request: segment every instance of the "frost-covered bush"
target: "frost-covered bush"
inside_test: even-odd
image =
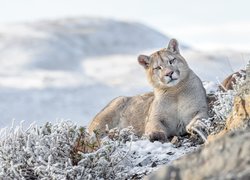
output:
[[[216,101],[215,101],[212,109],[214,114],[214,117],[213,117],[215,125],[216,130],[213,131],[218,131],[225,126],[225,123],[227,118],[230,114],[232,111],[234,101],[234,97],[237,95],[240,95],[242,87],[245,84],[246,80],[244,75],[240,76],[235,75],[235,76],[232,77],[235,78],[235,83],[233,82],[232,81],[233,85],[232,84],[233,89],[232,90],[228,90],[220,91],[215,92]],[[222,84],[221,87],[223,88]]]
[[[24,130],[21,125],[15,128],[9,128],[1,129],[0,134],[0,179],[8,180],[17,179],[53,179],[58,180],[83,179],[106,179],[110,180],[119,179],[130,179],[141,178],[155,169],[158,165],[167,164],[189,152],[193,151],[198,148],[187,139],[183,138],[181,146],[176,147],[170,143],[164,143],[156,142],[152,143],[147,139],[138,139],[133,133],[132,128],[110,130],[108,136],[101,139],[96,136],[91,136],[86,132],[84,128],[75,125],[71,122],[67,121],[64,121],[54,124],[47,123],[46,125],[39,127],[34,124],[30,125],[29,129]]]
[[[2,130],[1,134],[0,149],[0,177],[3,179],[45,179],[57,177],[65,177],[72,170],[67,167],[73,166],[71,165],[70,152],[74,142],[77,137],[77,131],[76,126],[63,122],[65,123],[54,124],[56,125],[47,124],[42,127],[38,127],[32,124],[27,130],[23,130],[22,126],[15,128],[6,129]]]
[[[0,179],[97,179],[101,178],[106,179],[115,179],[115,174],[117,178],[117,173],[124,170],[124,164],[120,165],[127,152],[120,148],[123,145],[120,140],[114,141],[107,139],[100,145],[96,145],[96,141],[92,143],[93,138],[82,128],[80,128],[70,122],[61,122],[53,125],[49,123],[41,127],[31,125],[27,130],[23,130],[22,125],[16,128],[4,129],[1,130],[0,146]],[[123,135],[127,133],[127,135],[131,132],[127,131],[122,133]]]

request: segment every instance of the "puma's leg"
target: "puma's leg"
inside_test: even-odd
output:
[[[160,120],[150,120],[152,121],[148,121],[146,124],[145,130],[145,134],[148,135],[150,141],[158,141],[163,142],[167,141],[167,137],[166,128]]]

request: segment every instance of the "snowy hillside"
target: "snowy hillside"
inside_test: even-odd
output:
[[[99,82],[87,74],[93,68],[95,71],[95,67],[85,66],[85,60],[92,57],[101,58],[114,54],[119,54],[116,60],[122,62],[121,57],[130,55],[135,60],[138,52],[143,50],[162,47],[169,39],[160,33],[148,27],[138,23],[126,22],[92,18],[78,18],[74,19],[67,19],[55,21],[48,21],[33,23],[6,25],[0,25],[0,96],[1,102],[0,104],[1,120],[0,128],[10,123],[13,118],[18,122],[24,119],[27,123],[35,121],[41,123],[45,121],[55,121],[59,118],[67,119],[71,119],[85,125],[101,107],[113,97],[122,94],[119,89],[108,86],[105,82]],[[106,69],[106,72],[114,69],[113,64],[109,64],[110,67]],[[129,64],[123,64],[128,67]],[[104,58],[102,62],[106,62]],[[118,71],[124,67],[119,68]]]
[[[43,124],[48,121],[54,122],[59,119],[69,119],[81,125],[86,125],[100,109],[104,107],[110,100],[117,96],[124,95],[133,95],[151,90],[146,80],[143,69],[137,63],[137,56],[142,53],[148,54],[152,53],[155,49],[163,48],[168,42],[169,38],[153,29],[139,23],[90,18],[77,18],[52,21],[48,21],[7,25],[0,25],[0,128],[11,124],[12,119],[16,119],[17,125],[21,120],[25,120],[24,126],[34,121],[39,124]],[[249,58],[249,55],[235,52],[208,53],[198,52],[191,49],[182,47],[182,51],[192,68],[200,75],[203,80],[215,80],[217,75],[221,80],[228,74],[232,72],[231,65],[236,70],[240,67],[244,66]],[[230,59],[230,66],[227,59]],[[241,63],[238,59],[242,59]]]
[[[83,58],[92,56],[93,57],[114,54],[126,54],[137,53],[142,50],[162,47],[168,39],[162,34],[150,28],[138,23],[128,22],[122,22],[111,20],[88,18],[80,18],[78,19],[67,19],[55,21],[48,21],[26,24],[4,25],[0,26],[0,34],[1,40],[0,44],[1,50],[1,62],[4,66],[9,67],[14,63],[20,64],[37,69],[52,70],[74,70],[78,69],[79,65]]]

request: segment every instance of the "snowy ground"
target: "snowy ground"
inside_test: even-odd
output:
[[[59,119],[69,119],[80,125],[87,125],[94,115],[113,98],[122,95],[131,96],[140,93],[150,91],[151,89],[147,82],[142,68],[137,63],[137,56],[142,53],[149,54],[155,50],[164,47],[168,42],[169,38],[158,32],[150,28],[138,23],[88,18],[78,18],[53,21],[48,21],[26,24],[20,24],[4,25],[0,26],[0,128],[10,124],[14,118],[17,124],[22,120],[25,120],[25,126],[35,121],[39,124],[43,124],[48,121],[55,122]],[[205,81],[216,81],[216,76],[221,80],[227,75],[245,65],[250,56],[246,53],[228,51],[222,52],[198,52],[186,46],[182,48],[182,53],[189,63],[192,69]]]

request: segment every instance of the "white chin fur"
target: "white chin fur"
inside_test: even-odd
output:
[[[176,80],[172,80],[166,84],[168,85],[166,86],[174,86],[178,84],[179,80],[177,79]]]
[[[172,78],[171,78],[167,76],[164,77],[164,84],[168,86],[172,86],[176,85],[179,81],[179,77],[175,72],[172,76]]]

